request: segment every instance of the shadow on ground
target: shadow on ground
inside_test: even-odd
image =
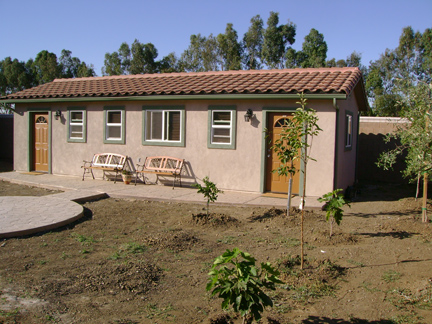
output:
[[[349,320],[339,319],[334,319],[326,317],[321,317],[311,316],[301,322],[304,324],[394,324],[394,322],[390,320],[384,320],[370,321],[362,319],[357,318],[353,318]]]

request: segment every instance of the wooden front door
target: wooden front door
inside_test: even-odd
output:
[[[288,193],[289,176],[281,176],[276,172],[272,172],[272,170],[276,170],[281,164],[276,153],[271,148],[276,140],[279,139],[287,118],[292,118],[292,113],[269,113],[267,120],[267,128],[269,132],[269,142],[267,147],[266,174],[266,191],[277,193]],[[299,171],[294,175],[292,187],[292,194],[299,194],[299,185],[300,181]],[[298,171],[300,164],[298,159],[293,163]]]
[[[35,113],[33,116],[33,170],[35,171],[48,172],[49,156],[49,140],[48,113]]]

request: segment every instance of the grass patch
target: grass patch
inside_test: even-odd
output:
[[[382,278],[385,282],[390,283],[395,281],[399,279],[400,279],[401,275],[402,274],[393,270],[388,270],[390,271],[386,271],[383,275]]]

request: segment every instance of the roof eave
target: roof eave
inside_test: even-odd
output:
[[[298,99],[299,97],[298,93],[286,94],[279,94],[215,94],[177,95],[160,95],[138,96],[127,96],[105,97],[67,97],[61,98],[57,97],[53,98],[48,98],[0,99],[1,103],[15,104],[26,103],[39,103],[62,102],[89,102],[102,101],[106,102],[113,101],[153,101],[176,100],[222,100],[245,99],[249,100],[266,99]],[[305,94],[305,98],[310,99],[346,99],[347,95],[344,93],[321,93],[315,94]]]

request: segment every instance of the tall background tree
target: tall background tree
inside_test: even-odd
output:
[[[274,12],[270,12],[270,16],[267,22],[267,28],[265,29],[262,50],[261,56],[264,63],[270,68],[283,68],[284,64],[284,60],[286,49],[287,44],[293,45],[295,41],[296,31],[296,25],[290,22],[284,25],[279,25],[279,14]]]
[[[264,33],[263,25],[263,21],[259,15],[255,15],[250,21],[251,25],[248,30],[244,35],[242,43],[243,51],[243,62],[246,69],[260,69],[262,65],[261,62],[261,55],[263,43],[263,31]]]
[[[217,37],[217,41],[218,49],[221,61],[222,70],[241,70],[241,60],[242,49],[240,44],[238,41],[238,36],[231,23],[228,23],[224,34],[219,34]]]
[[[401,112],[400,107],[397,103],[408,95],[409,89],[420,82],[431,83],[432,61],[432,29],[426,29],[423,33],[414,31],[411,27],[405,27],[402,31],[399,41],[398,47],[392,50],[387,48],[379,59],[371,63],[366,80],[366,90],[372,104],[373,110],[376,115],[383,116],[399,116]]]

